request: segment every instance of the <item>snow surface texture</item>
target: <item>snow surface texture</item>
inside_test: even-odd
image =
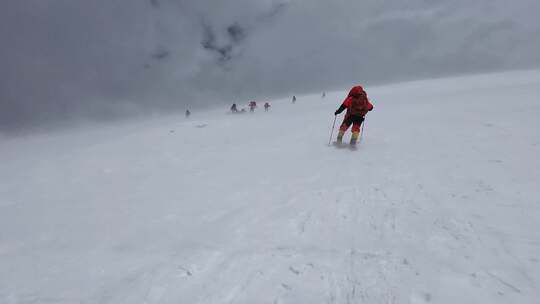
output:
[[[276,100],[267,114],[260,106],[254,114],[231,115],[220,111],[193,113],[189,119],[179,116],[21,138],[1,139],[0,156],[0,303],[437,303],[537,303],[540,296],[540,102],[540,70],[442,79],[366,88],[376,110],[368,115],[364,138],[357,152],[326,146],[334,112],[346,91],[300,96],[294,105],[288,100]]]

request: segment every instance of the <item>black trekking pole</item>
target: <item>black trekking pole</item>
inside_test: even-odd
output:
[[[334,130],[337,117],[337,114],[336,116],[335,114],[334,119],[332,126],[330,137],[328,144],[330,147],[331,143],[332,137],[333,136],[333,132]]]

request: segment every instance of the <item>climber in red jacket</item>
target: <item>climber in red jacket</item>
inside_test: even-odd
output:
[[[337,143],[341,145],[344,134],[352,123],[352,134],[350,142],[350,146],[355,146],[358,139],[359,138],[360,128],[366,114],[373,109],[373,105],[368,100],[367,94],[361,86],[355,86],[350,91],[347,97],[339,108],[333,113],[337,115],[344,111],[343,110],[347,109],[345,117],[341,125],[337,138]]]

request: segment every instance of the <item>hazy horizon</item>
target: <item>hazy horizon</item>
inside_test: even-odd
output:
[[[54,0],[5,0],[0,11],[0,64],[3,68],[0,77],[0,130],[18,129],[61,121],[112,119],[116,117],[183,109],[187,106],[195,108],[214,104],[320,91],[360,83],[367,84],[392,82],[453,75],[540,67],[540,23],[535,19],[540,3],[530,0],[522,0],[509,3],[505,1],[409,1],[405,3],[390,1],[306,1],[265,1],[235,0],[220,4],[212,1],[152,0],[131,1],[125,0],[82,2]]]

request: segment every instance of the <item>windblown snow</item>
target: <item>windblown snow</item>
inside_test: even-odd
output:
[[[299,97],[295,105],[288,99],[272,100],[272,108],[266,114],[260,106],[254,114],[228,115],[225,109],[192,114],[189,119],[179,116],[0,140],[0,303],[281,303],[539,303],[540,292],[540,71],[524,71],[430,80],[365,88],[376,109],[368,114],[361,143],[357,152],[327,146],[334,113],[348,90]]]

